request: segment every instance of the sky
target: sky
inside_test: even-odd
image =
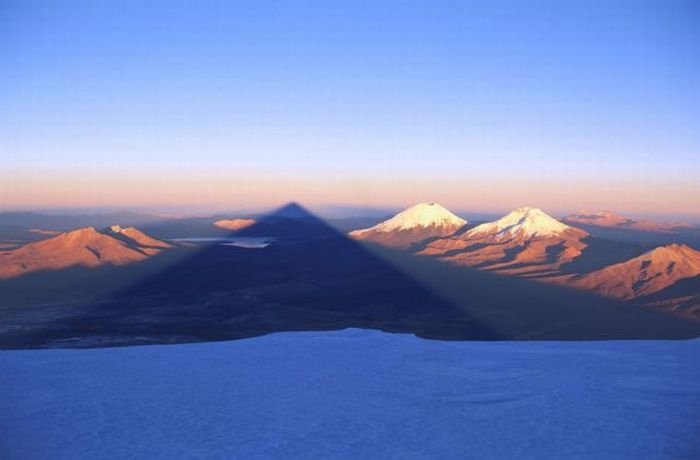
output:
[[[433,200],[453,209],[498,212],[529,204],[553,212],[608,209],[634,216],[700,216],[700,4],[693,1],[263,1],[62,1],[0,0],[0,210],[67,208],[176,208],[202,211],[270,206],[294,200],[312,206],[384,207]]]

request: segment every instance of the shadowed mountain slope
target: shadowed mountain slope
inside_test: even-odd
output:
[[[697,320],[700,319],[700,275],[695,277],[682,279],[667,287],[654,293],[639,298],[640,302],[653,307],[694,318]]]
[[[458,267],[435,258],[419,257],[405,252],[389,250],[376,246],[372,249],[392,264],[399,267],[411,276],[421,280],[430,289],[439,293],[459,309],[466,311],[476,319],[498,328],[504,334],[514,339],[544,339],[567,340],[696,337],[700,335],[700,322],[680,318],[635,304],[602,297],[598,295],[561,286],[534,281],[528,278],[503,275],[470,267]]]
[[[5,309],[5,319],[15,324],[12,334],[0,334],[0,345],[20,347],[51,346],[93,346],[219,340],[246,337],[286,330],[319,330],[358,327],[415,333],[419,335],[452,339],[499,339],[506,338],[497,331],[475,321],[440,297],[295,204],[291,204],[259,219],[257,223],[230,236],[235,237],[263,236],[274,238],[275,243],[265,248],[251,249],[214,244],[203,244],[193,248],[178,248],[181,255],[128,286],[93,300],[48,309],[52,320],[33,322],[41,316],[35,308]]]
[[[274,238],[273,244],[263,248],[250,249],[213,243],[169,250],[141,264],[97,270],[76,267],[69,272],[41,273],[42,285],[50,285],[49,278],[62,276],[62,280],[81,280],[107,272],[110,277],[100,278],[107,285],[98,297],[81,297],[71,291],[61,295],[62,302],[31,306],[4,305],[0,326],[0,347],[84,347],[225,340],[293,330],[327,330],[354,327],[413,333],[422,337],[453,340],[496,339],[589,339],[694,337],[700,334],[700,325],[657,312],[650,311],[570,289],[450,265],[405,253],[386,250],[376,252],[347,238],[294,203],[258,220],[257,224],[230,235],[237,238],[254,235]],[[0,294],[15,284],[0,283]],[[23,286],[31,289],[30,275]]]

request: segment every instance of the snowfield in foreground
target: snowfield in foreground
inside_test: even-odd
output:
[[[0,351],[0,450],[3,459],[115,458],[175,458],[192,457],[247,458],[700,458],[700,341],[655,342],[440,342],[370,331],[350,330],[324,333],[283,333],[254,339],[216,343],[82,350]]]

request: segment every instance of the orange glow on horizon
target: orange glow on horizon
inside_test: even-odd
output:
[[[591,181],[571,181],[556,179],[495,182],[491,179],[465,178],[447,178],[443,180],[347,176],[344,180],[321,175],[314,177],[287,177],[276,175],[260,178],[243,174],[231,175],[216,173],[186,175],[170,172],[155,175],[134,173],[109,175],[67,172],[47,174],[32,174],[17,172],[5,176],[0,185],[0,209],[131,207],[174,206],[209,209],[225,209],[275,206],[288,201],[296,201],[310,206],[330,204],[375,207],[400,207],[423,201],[436,201],[451,209],[490,212],[500,212],[524,205],[536,206],[552,212],[605,209],[636,214],[697,216],[700,212],[696,201],[700,194],[700,185],[696,182],[655,183],[651,182],[639,183]]]

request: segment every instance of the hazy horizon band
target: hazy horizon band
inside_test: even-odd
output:
[[[437,201],[450,208],[500,212],[527,204],[556,213],[604,209],[632,215],[700,216],[700,97],[699,8],[692,2],[537,2],[504,1],[368,2],[360,8],[344,2],[303,1],[275,2],[77,2],[71,5],[41,0],[3,4],[0,16],[3,31],[0,130],[0,209],[151,207],[219,209],[232,205],[262,207],[295,201],[315,206],[337,204],[350,206],[403,207],[419,201]]]

